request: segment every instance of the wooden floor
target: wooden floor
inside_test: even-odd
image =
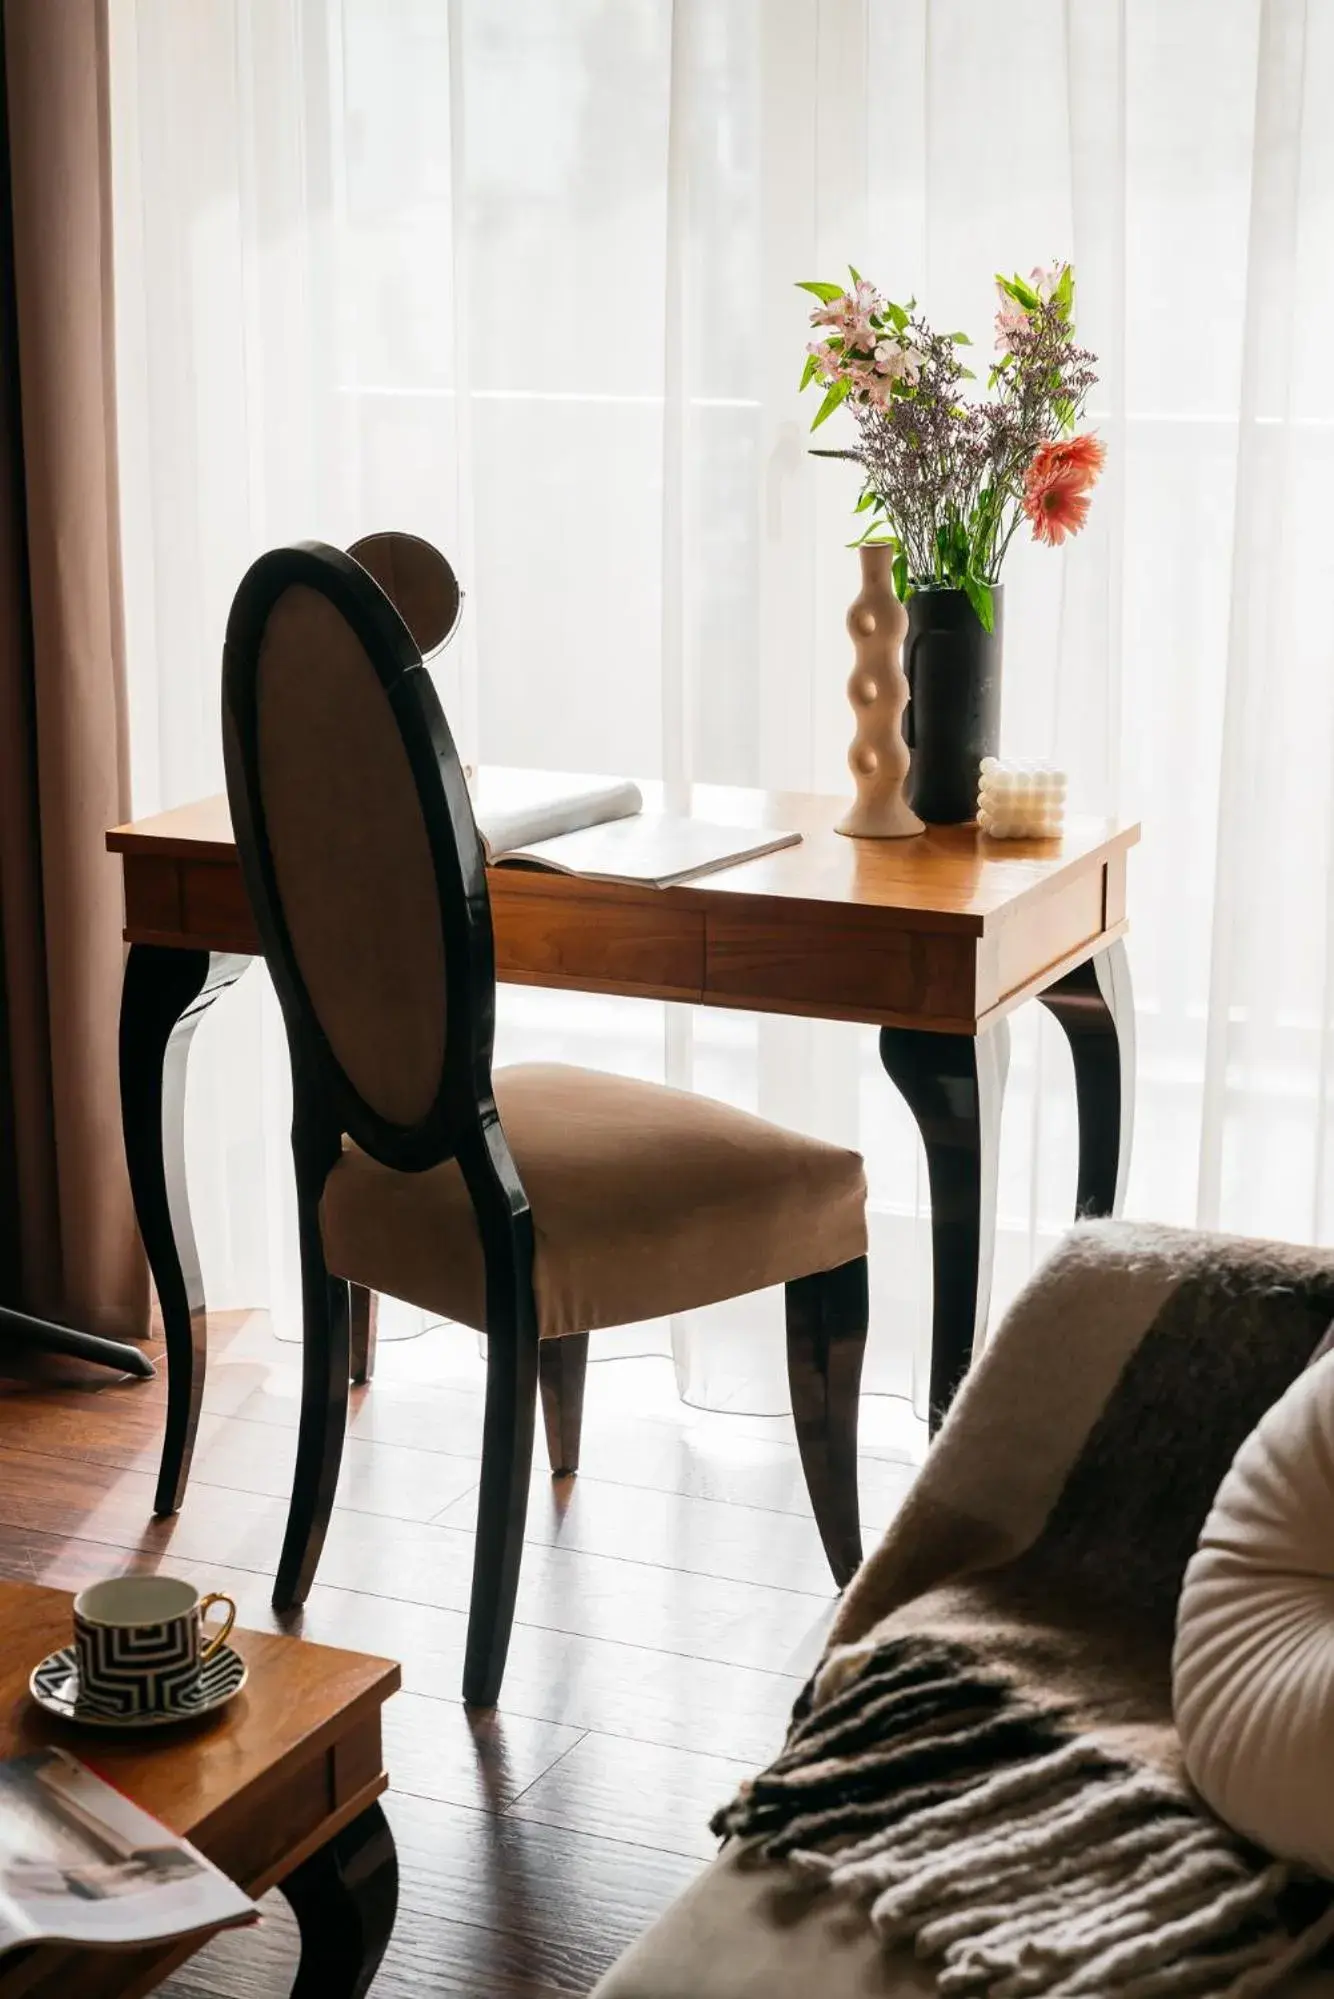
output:
[[[338,1505],[317,1587],[296,1627],[312,1638],[401,1659],[406,1690],[386,1710],[386,1754],[402,1877],[399,1921],[374,1999],[535,1999],[588,1992],[598,1976],[710,1857],[709,1812],[780,1742],[790,1704],[820,1645],[834,1600],[787,1420],[701,1414],[680,1404],[666,1360],[615,1361],[589,1369],[582,1474],[570,1481],[535,1473],[518,1614],[501,1710],[471,1715],[458,1702],[481,1425],[482,1368],[472,1337],[446,1329],[383,1346],[375,1384],[357,1392]],[[0,1393],[0,1573],[71,1588],[136,1565],[181,1574],[236,1596],[244,1625],[273,1628],[268,1600],[295,1443],[298,1353],[254,1314],[215,1321],[205,1412],[188,1501],[175,1521],[152,1520],[163,1384],[122,1384],[63,1363]],[[296,1958],[295,1928],[276,1895],[261,1926],[217,1940],[162,1989],[174,1999],[278,1999],[289,1992]],[[865,1406],[861,1496],[868,1537],[877,1535],[906,1492],[925,1437],[900,1406],[873,1399]]]

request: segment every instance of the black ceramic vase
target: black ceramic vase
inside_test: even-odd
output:
[[[905,792],[912,809],[928,824],[958,824],[976,817],[981,760],[998,753],[1001,691],[1003,588],[993,588],[994,630],[986,633],[964,591],[957,589],[917,590],[907,602],[908,632],[902,656],[911,699],[902,719],[904,735],[912,756]]]

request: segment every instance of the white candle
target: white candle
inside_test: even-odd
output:
[[[1059,838],[1063,832],[1067,775],[1049,764],[985,758],[980,767],[978,821],[980,829],[993,838]]]

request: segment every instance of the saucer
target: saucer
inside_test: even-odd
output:
[[[71,1644],[47,1656],[30,1674],[29,1689],[33,1698],[46,1712],[80,1725],[125,1730],[167,1726],[194,1719],[217,1710],[242,1689],[248,1676],[244,1660],[229,1646],[224,1644],[202,1668],[196,1686],[171,1709],[114,1715],[80,1701],[76,1650]]]

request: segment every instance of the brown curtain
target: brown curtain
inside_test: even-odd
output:
[[[117,1011],[123,960],[120,877],[104,846],[105,828],[130,816],[116,489],[106,0],[3,0],[3,89],[0,93],[0,964],[0,1300],[110,1336],[143,1333],[147,1322],[147,1281],[134,1223],[120,1137],[116,1064]]]

